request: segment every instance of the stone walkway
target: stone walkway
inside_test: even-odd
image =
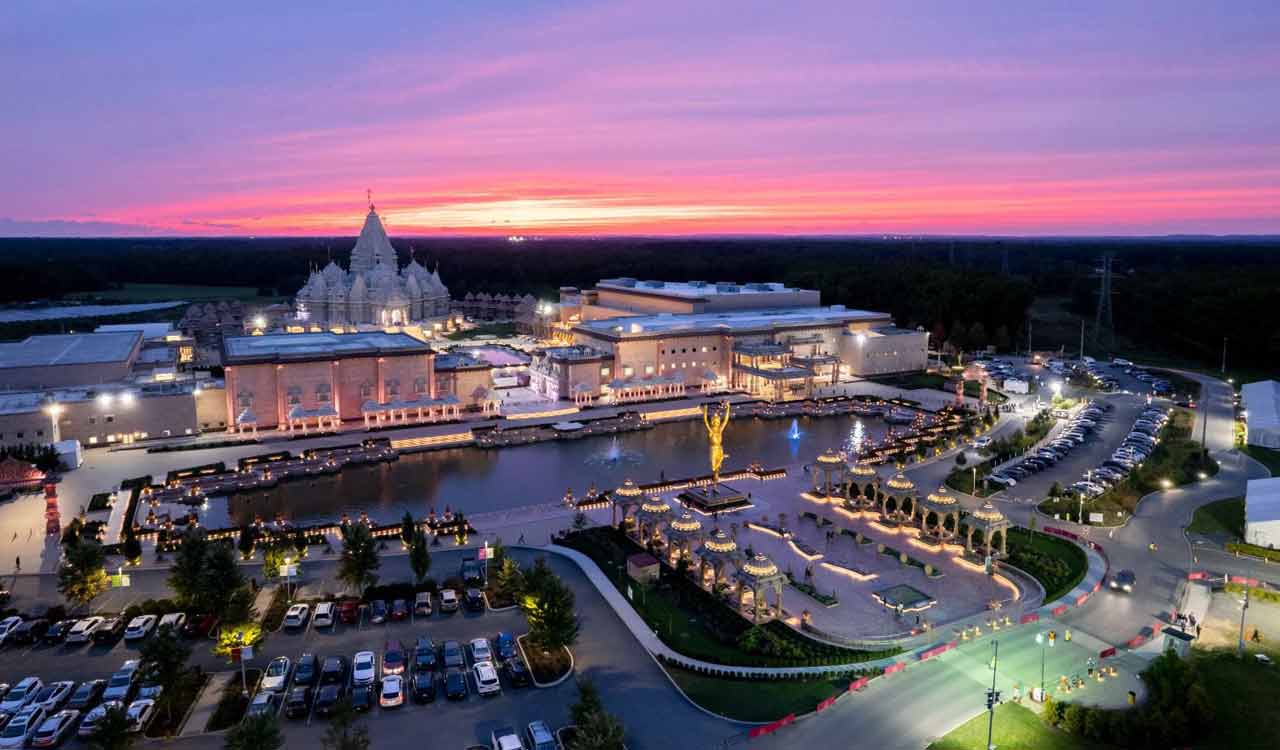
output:
[[[199,695],[178,736],[187,737],[204,733],[207,726],[215,711],[225,689],[231,680],[239,678],[239,671],[231,671],[211,673]]]

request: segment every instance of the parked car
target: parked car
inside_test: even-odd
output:
[[[438,661],[436,647],[433,641],[428,637],[424,636],[420,636],[415,643],[414,656],[414,669],[434,669]]]
[[[516,655],[516,644],[515,640],[510,633],[504,632],[499,632],[494,640],[493,647],[496,652],[498,658],[504,660],[511,658]]]
[[[434,701],[436,694],[436,673],[431,669],[427,668],[414,670],[411,687],[414,702],[423,703]]]
[[[103,694],[103,701],[129,701],[133,696],[138,678],[139,660],[127,660],[122,665],[109,679]]]
[[[92,638],[93,642],[97,644],[112,644],[120,640],[123,635],[126,628],[126,623],[122,617],[113,617],[103,622],[93,631]]]
[[[339,656],[331,656],[325,658],[321,669],[319,685],[344,684],[347,682],[347,672],[348,670],[346,658]]]
[[[409,607],[407,601],[402,599],[397,599],[392,602],[390,609],[390,619],[394,621],[401,621],[407,619],[409,615]]]
[[[290,659],[285,656],[279,656],[270,661],[261,679],[260,686],[260,691],[283,691],[288,684],[292,665]]]
[[[488,640],[482,637],[471,640],[469,644],[473,663],[477,663],[491,660],[493,656],[492,649]]]
[[[125,711],[125,704],[120,701],[108,701],[100,704],[87,712],[80,724],[78,731],[78,736],[84,738],[91,737],[108,711],[115,710]]]
[[[303,652],[299,658],[294,671],[293,682],[295,686],[310,686],[315,684],[317,680],[319,671],[319,662],[316,654]]]
[[[476,588],[468,588],[465,593],[465,602],[467,610],[473,612],[483,612],[485,609],[485,603],[481,589]]]
[[[23,708],[11,717],[0,734],[0,748],[21,748],[25,746],[45,719],[45,711],[41,706],[31,705]]]
[[[140,615],[129,621],[124,633],[124,637],[126,641],[138,640],[146,637],[156,625],[158,618],[154,615]]]
[[[29,704],[44,687],[43,681],[39,677],[29,676],[24,678],[10,688],[5,694],[0,704],[0,711],[13,716]]]
[[[414,602],[414,614],[419,617],[424,616],[430,616],[432,613],[432,598],[430,592],[424,591],[416,594]]]
[[[187,614],[180,612],[175,612],[161,616],[157,625],[157,632],[167,630],[171,630],[180,633],[184,630],[187,622]]]
[[[482,661],[473,665],[473,673],[477,686],[477,692],[483,696],[493,696],[501,693],[501,683],[497,672],[493,664],[488,661]]]
[[[544,721],[539,720],[529,723],[526,729],[526,735],[529,750],[557,750],[558,746],[555,738],[549,727]]]
[[[350,700],[353,709],[359,712],[368,712],[373,706],[375,702],[375,686],[371,684],[357,684],[352,687]]]
[[[335,622],[336,606],[333,602],[321,602],[316,605],[313,620],[313,626],[317,628],[334,626]]]
[[[78,622],[73,619],[64,619],[52,624],[42,636],[42,641],[47,644],[54,645],[62,643],[66,638],[71,629]]]
[[[389,640],[384,645],[381,671],[383,675],[397,675],[404,672],[407,664],[407,656],[404,647],[399,641]]]
[[[333,714],[344,696],[344,686],[340,684],[326,684],[320,688],[315,699],[314,709],[317,716],[326,717]]]
[[[525,746],[514,728],[509,726],[505,726],[494,730],[491,734],[491,746],[492,750],[526,750]]]
[[[383,708],[393,708],[402,706],[404,702],[404,682],[402,676],[398,674],[387,675],[382,680],[379,698],[379,706]]]
[[[67,703],[67,708],[84,712],[98,704],[106,687],[106,679],[96,679],[82,682],[73,693]]]
[[[219,622],[219,618],[214,614],[197,614],[189,616],[182,629],[182,634],[188,638],[207,638],[212,635]]]
[[[465,656],[461,645],[458,641],[452,640],[448,640],[443,643],[442,650],[442,660],[445,668],[460,668],[465,666]]]
[[[22,618],[15,615],[7,617],[0,621],[0,644],[4,643],[12,636],[14,632],[23,622]]]
[[[157,703],[152,699],[139,699],[128,705],[127,714],[130,724],[130,733],[140,733],[146,728],[154,717]]]
[[[62,743],[73,731],[80,712],[75,710],[64,709],[46,717],[30,738],[29,745],[34,748],[50,748],[55,747]]]
[[[284,715],[290,719],[298,719],[305,718],[310,710],[312,699],[312,688],[308,686],[296,686],[289,691],[284,704]]]
[[[468,688],[467,679],[461,668],[454,667],[447,669],[444,680],[446,698],[450,700],[462,700],[466,698],[469,692]]]
[[[440,591],[440,611],[443,613],[452,613],[458,611],[459,607],[459,599],[456,591],[447,588]]]
[[[369,603],[369,621],[373,624],[381,624],[386,622],[388,614],[386,602],[382,600],[375,600]]]
[[[260,690],[254,696],[246,710],[246,716],[250,717],[260,715],[273,715],[278,712],[280,705],[280,693],[269,690]]]
[[[60,710],[69,699],[77,684],[73,681],[58,681],[47,684],[33,699],[30,705],[40,705],[48,713],[54,713]]]
[[[338,603],[337,611],[339,620],[345,624],[354,624],[358,623],[359,617],[359,601],[347,599]]]
[[[99,616],[92,616],[80,620],[73,625],[66,638],[66,643],[84,643],[90,641],[94,633],[97,629],[106,619]]]
[[[376,658],[373,651],[360,651],[355,654],[352,663],[352,680],[354,685],[363,685],[372,684],[376,678]]]
[[[531,676],[528,668],[523,661],[517,657],[513,657],[504,662],[510,684],[514,687],[528,687],[531,683]]]
[[[38,618],[22,622],[8,635],[7,642],[15,644],[31,644],[40,640],[49,629],[49,621],[43,618]]]
[[[296,629],[304,627],[308,622],[310,611],[309,605],[300,603],[290,606],[286,612],[283,622],[283,626],[288,629]]]

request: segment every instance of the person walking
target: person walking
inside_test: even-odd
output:
[[[20,556],[16,556],[15,559],[15,563],[16,571],[20,572],[21,568],[21,563]]]

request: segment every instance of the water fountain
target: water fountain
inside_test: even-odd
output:
[[[791,423],[790,430],[787,436],[790,440],[798,440],[803,435],[799,428],[798,421],[799,420],[793,419]]]
[[[589,465],[610,467],[619,466],[631,466],[643,463],[644,456],[641,452],[625,450],[618,437],[614,436],[603,451],[590,456],[585,460]]]

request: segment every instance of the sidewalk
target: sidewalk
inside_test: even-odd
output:
[[[215,711],[225,689],[232,679],[238,678],[238,671],[224,671],[210,674],[208,679],[197,698],[178,736],[186,737],[203,734]]]

